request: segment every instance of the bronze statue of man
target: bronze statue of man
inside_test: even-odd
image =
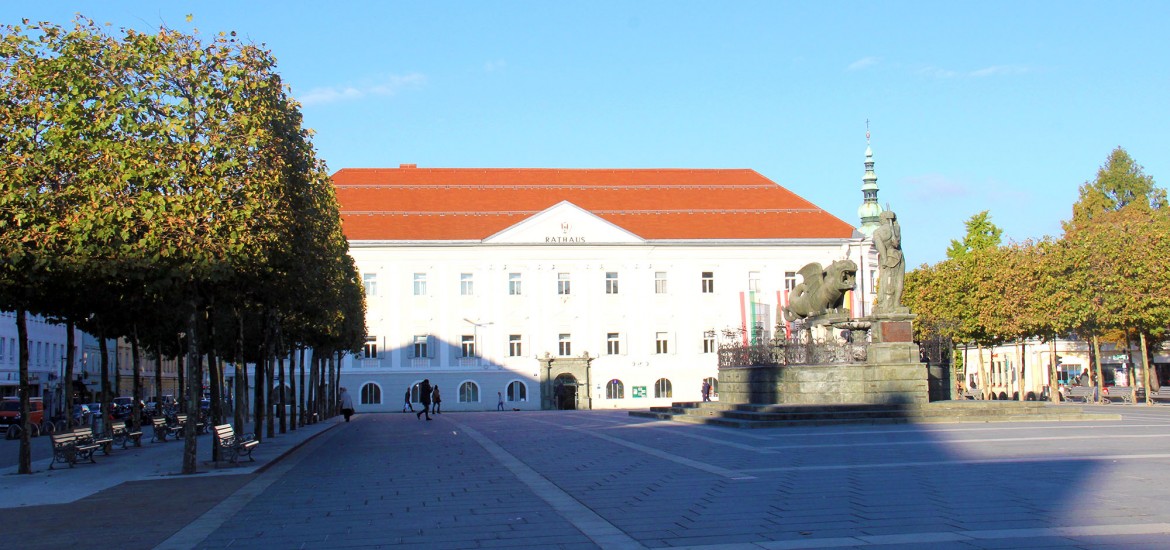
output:
[[[900,226],[897,221],[896,213],[888,210],[880,214],[881,225],[873,232],[874,244],[878,252],[879,274],[878,292],[875,313],[896,313],[900,308],[903,289],[905,270],[905,262],[901,246]]]

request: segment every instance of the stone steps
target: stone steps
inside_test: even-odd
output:
[[[1038,402],[986,401],[940,401],[926,404],[842,404],[794,405],[736,404],[713,402],[700,403],[692,402],[675,403],[669,407],[654,407],[647,411],[630,411],[630,416],[663,420],[744,428],[857,424],[942,423],[953,422],[1027,422],[1052,421],[1120,420],[1120,414],[1087,414],[1079,407]]]

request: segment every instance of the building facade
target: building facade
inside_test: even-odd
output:
[[[430,169],[404,165],[396,169],[344,169],[333,175],[351,253],[361,274],[367,297],[367,341],[362,353],[345,361],[341,383],[354,395],[359,411],[401,411],[407,396],[417,404],[417,384],[425,378],[440,387],[443,410],[643,408],[683,400],[698,401],[704,380],[716,382],[718,344],[771,338],[780,321],[777,315],[804,264],[849,258],[858,263],[861,288],[850,297],[853,311],[868,314],[875,261],[871,240],[855,228],[752,170],[640,170]]]

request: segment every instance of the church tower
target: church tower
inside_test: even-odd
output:
[[[865,153],[865,173],[862,180],[863,204],[858,208],[858,213],[861,223],[859,231],[868,237],[872,236],[875,229],[880,226],[880,216],[882,209],[878,202],[877,196],[878,192],[877,177],[874,171],[874,162],[872,150],[870,146],[870,135],[867,122],[867,130],[866,134],[867,146]]]

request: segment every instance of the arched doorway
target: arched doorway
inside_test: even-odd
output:
[[[554,379],[553,386],[553,403],[556,410],[577,410],[577,378],[570,374],[565,373],[559,375]]]

